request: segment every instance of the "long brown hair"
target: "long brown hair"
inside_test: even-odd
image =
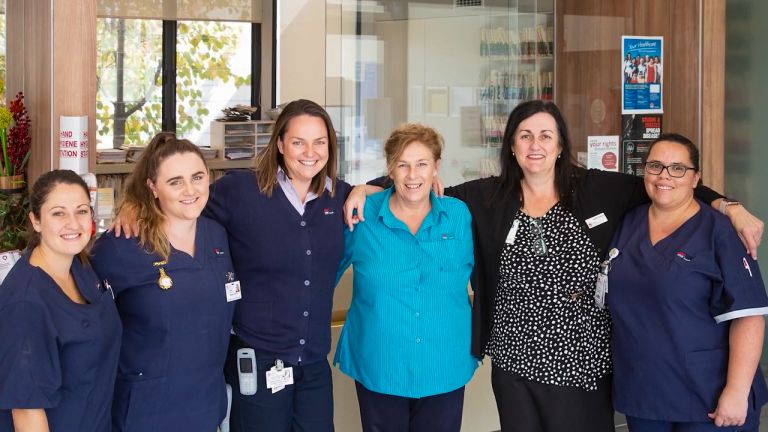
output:
[[[41,211],[43,204],[47,201],[50,194],[57,185],[61,184],[76,185],[81,187],[88,198],[89,196],[89,189],[86,182],[77,174],[73,171],[69,170],[52,170],[40,176],[34,184],[30,193],[30,212],[39,222],[41,219]],[[32,228],[31,219],[28,228],[28,241],[26,251],[31,252],[41,243],[41,235]],[[78,255],[81,263],[87,263],[88,252],[93,242],[92,239]],[[91,216],[93,216],[93,209],[91,209]]]
[[[170,243],[163,229],[163,224],[165,217],[159,205],[158,199],[154,197],[146,181],[156,182],[160,165],[167,158],[176,154],[193,153],[199,157],[208,168],[204,158],[198,147],[187,139],[178,139],[175,134],[168,132],[162,132],[155,135],[136,164],[135,168],[128,178],[122,200],[117,211],[118,214],[125,205],[135,210],[139,229],[139,242],[142,248],[159,255],[166,260],[170,254]]]
[[[309,190],[320,196],[324,193],[326,177],[331,179],[331,185],[330,196],[334,196],[337,176],[337,141],[335,131],[328,113],[318,104],[310,100],[300,99],[291,102],[284,107],[274,126],[268,146],[256,159],[255,168],[258,185],[261,193],[271,197],[277,178],[278,166],[287,172],[283,156],[278,149],[278,141],[283,139],[292,119],[302,115],[308,115],[322,119],[326,126],[328,139],[328,161],[321,171],[313,177]]]

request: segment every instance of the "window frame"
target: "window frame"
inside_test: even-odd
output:
[[[178,22],[183,20],[162,20],[162,41],[161,54],[162,58],[161,119],[161,127],[163,131],[171,131],[176,132],[176,76],[177,72],[176,61],[177,52],[176,50]],[[261,118],[262,110],[260,103],[261,93],[261,60],[262,50],[261,23],[251,23],[251,79],[250,104],[258,109],[250,116],[253,121]],[[211,22],[216,20],[205,20]]]

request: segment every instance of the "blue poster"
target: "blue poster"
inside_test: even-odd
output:
[[[663,37],[643,36],[622,36],[622,114],[634,114],[663,113],[662,101],[663,97]]]

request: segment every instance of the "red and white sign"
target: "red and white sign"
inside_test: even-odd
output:
[[[59,157],[59,168],[71,170],[79,174],[84,174],[88,172],[89,147],[88,126],[88,116],[60,116]]]
[[[619,170],[619,136],[588,136],[587,149],[587,168],[618,172]]]

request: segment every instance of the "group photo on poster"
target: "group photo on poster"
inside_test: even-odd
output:
[[[663,37],[655,36],[622,36],[622,114],[643,113],[660,113],[664,110],[662,106],[663,84]]]

